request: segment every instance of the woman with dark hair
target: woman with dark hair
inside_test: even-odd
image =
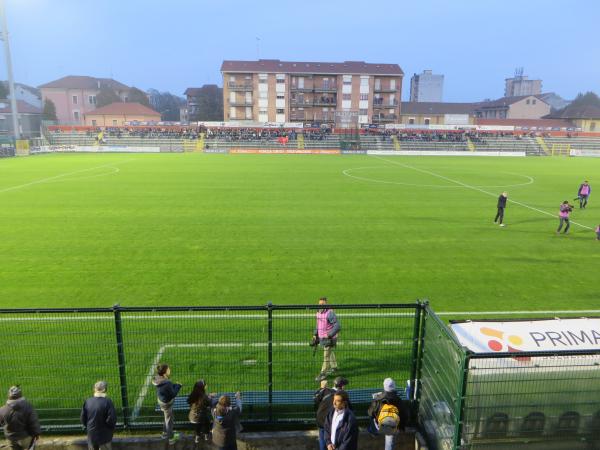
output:
[[[211,420],[210,409],[216,401],[213,397],[213,395],[206,395],[206,384],[204,380],[200,380],[195,383],[193,390],[187,398],[187,402],[190,407],[189,416],[188,415],[189,421],[195,425],[195,430],[196,434],[195,438],[195,442],[198,443],[202,440],[208,441],[210,437],[210,428]]]
[[[237,450],[237,445],[236,434],[241,428],[239,419],[242,409],[241,393],[237,392],[235,395],[236,406],[232,407],[230,397],[226,395],[221,396],[214,411],[213,438],[213,442],[219,450]]]

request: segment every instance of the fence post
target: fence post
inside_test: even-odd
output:
[[[115,322],[115,332],[116,336],[118,360],[121,391],[121,393],[123,420],[125,428],[129,427],[129,409],[127,387],[125,357],[123,343],[122,325],[120,305],[116,303],[113,307]]]
[[[267,305],[268,319],[268,405],[269,423],[273,423],[273,413],[272,409],[273,399],[273,316],[272,312],[274,307],[270,301]]]
[[[470,357],[470,353],[466,353],[467,349],[463,347],[463,357],[461,363],[462,376],[460,380],[457,403],[455,413],[455,421],[456,419],[454,438],[453,449],[459,449],[461,444],[462,433],[464,417],[464,410],[467,385],[468,381]]]
[[[424,307],[423,303],[417,301],[415,309],[413,340],[412,361],[410,381],[411,381],[411,396],[413,400],[416,400],[417,385],[419,376],[419,369],[421,361],[422,349],[422,319]]]

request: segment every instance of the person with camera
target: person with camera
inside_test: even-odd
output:
[[[559,234],[564,224],[566,224],[566,226],[563,233],[565,234],[569,231],[570,225],[569,216],[572,211],[574,207],[566,200],[560,205],[559,216],[559,225],[556,233]]]
[[[316,318],[316,328],[313,335],[311,346],[321,345],[324,350],[324,356],[321,371],[314,380],[318,382],[326,379],[328,375],[336,373],[338,369],[336,358],[333,350],[337,344],[337,340],[340,329],[340,325],[335,313],[333,310],[328,308],[326,296],[319,299],[319,304],[322,308],[317,311]]]
[[[577,199],[579,200],[580,205],[580,209],[585,209],[587,205],[589,196],[590,196],[591,192],[591,188],[587,180],[585,180],[580,186],[578,190],[578,195]]]

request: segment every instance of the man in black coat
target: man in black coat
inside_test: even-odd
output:
[[[107,396],[107,383],[104,381],[98,381],[94,386],[94,395],[85,401],[81,413],[81,422],[87,431],[88,446],[89,450],[111,450],[111,445],[114,431],[116,426],[117,418],[115,408],[112,401]]]
[[[507,198],[507,192],[503,192],[499,197],[498,199],[497,206],[497,213],[495,218],[494,223],[498,222],[501,227],[502,227],[506,226],[503,224],[504,210],[506,208]]]
[[[9,390],[8,399],[5,405],[0,408],[0,424],[3,428],[4,434],[9,443],[12,450],[25,450],[31,448],[37,440],[41,432],[39,421],[36,412],[31,404],[22,396],[22,392],[19,386],[12,386]]]
[[[358,434],[359,432],[357,422],[354,413],[348,408],[349,399],[347,391],[339,390],[334,395],[333,402],[334,408],[327,416],[324,427],[325,439],[327,450],[358,450]]]

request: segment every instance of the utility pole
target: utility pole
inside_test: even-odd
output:
[[[0,0],[0,14],[2,30],[2,39],[4,43],[4,50],[6,63],[7,67],[8,81],[11,99],[11,112],[13,124],[13,131],[16,140],[20,140],[20,132],[18,118],[18,114],[16,96],[12,67],[8,35],[7,22],[6,18],[4,0]]]

